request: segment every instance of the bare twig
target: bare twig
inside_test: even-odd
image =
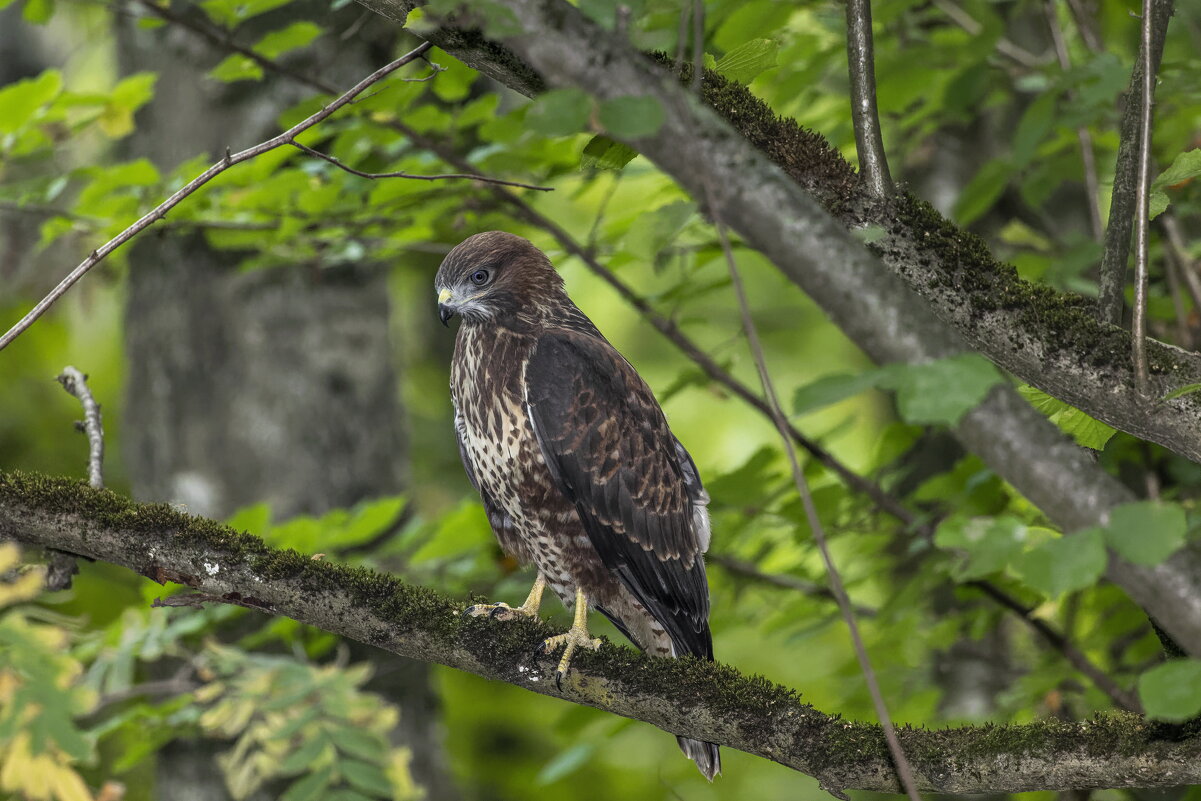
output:
[[[703,0],[694,0],[692,18],[692,62],[693,66],[692,83],[692,90],[699,96],[701,90],[704,67],[704,49],[705,7]]]
[[[951,0],[934,0],[934,5],[950,18],[954,22],[970,34],[977,35],[983,31],[983,26],[963,9]],[[1026,69],[1032,69],[1040,66],[1040,59],[1023,48],[1017,45],[1007,38],[1002,37],[997,40],[997,51],[1016,64]]]
[[[1188,313],[1184,298],[1185,290],[1182,275],[1186,268],[1179,260],[1173,248],[1165,247],[1165,263],[1170,295],[1173,304],[1176,332],[1176,343],[1182,347],[1190,349],[1194,348],[1192,333],[1188,320]]]
[[[236,154],[227,152],[225,156],[115,237],[96,250],[82,262],[27,314],[0,339],[0,351],[8,345],[38,319],[84,275],[111,253],[164,216],[184,199],[218,175],[234,165],[250,159],[288,143],[299,133],[312,127],[352,101],[361,92],[403,66],[421,57],[433,46],[426,41],[408,53],[369,75],[349,90],[317,112],[281,134]]]
[[[834,593],[826,586],[789,575],[763,571],[753,563],[731,556],[709,552],[706,556],[707,563],[720,565],[730,574],[809,596],[836,600]],[[855,603],[853,607],[856,614],[865,617],[874,617],[879,613],[875,608]]]
[[[1083,0],[1068,0],[1068,5],[1074,21],[1076,29],[1089,50],[1095,53],[1102,51],[1102,44],[1095,27],[1094,11],[1084,7]]]
[[[326,161],[351,174],[368,179],[402,178],[432,181],[450,179],[462,179],[545,192],[554,191],[553,187],[535,185],[487,177],[476,174],[459,173],[451,174],[422,175],[399,171],[380,173],[371,173],[360,171],[349,166],[336,158],[295,141],[291,140],[289,144],[310,155]]]
[[[102,468],[104,452],[104,437],[100,406],[95,400],[86,382],[88,377],[72,366],[66,366],[57,379],[66,391],[81,402],[85,419],[76,425],[86,436],[89,444],[88,475],[89,485],[95,488],[103,488]]]
[[[1119,134],[1120,140],[1115,168],[1110,210],[1104,241],[1104,249],[1099,277],[1098,320],[1120,326],[1123,318],[1126,268],[1138,196],[1141,144],[1141,118],[1147,73],[1158,71],[1168,25],[1174,10],[1174,0],[1149,0],[1151,14],[1144,14],[1144,22],[1150,25],[1149,46],[1140,36],[1140,51],[1134,65]]]
[[[1177,221],[1173,215],[1165,212],[1158,218],[1167,236],[1168,251],[1175,257],[1181,269],[1181,273],[1193,302],[1195,311],[1201,314],[1201,278],[1198,274],[1197,265],[1189,255],[1184,238]]]
[[[1099,202],[1099,184],[1091,134],[1086,125],[1079,125],[1076,130],[1077,137],[1080,144],[1090,225],[1095,240],[1102,241],[1104,234]],[[1047,0],[1044,7],[1057,58],[1064,73],[1071,69],[1070,56],[1059,20],[1056,4],[1053,0]]]
[[[830,553],[823,528],[795,449],[786,418],[779,403],[766,365],[764,353],[724,225],[717,214],[717,206],[711,189],[706,184],[707,204],[712,214],[739,306],[743,324],[773,420],[785,447],[794,480],[816,543],[826,568],[831,588],[850,633],[856,656],[868,687],[899,781],[911,801],[921,801],[912,769],[902,749],[859,630],[852,605]]]
[[[871,194],[880,199],[893,192],[877,109],[874,64],[871,0],[847,0],[846,9],[848,62],[851,85],[851,108],[860,172]]]
[[[100,408],[86,383],[87,377],[71,365],[63,368],[57,379],[66,391],[81,402],[84,419],[76,423],[77,429],[86,435],[89,451],[87,466],[88,482],[91,487],[100,489],[104,486],[102,473],[104,449],[104,436]],[[71,588],[74,575],[79,572],[76,555],[49,548],[48,552],[45,586],[48,591],[63,591]]]
[[[1142,91],[1140,100],[1135,239],[1135,272],[1134,305],[1132,313],[1132,356],[1137,386],[1143,394],[1148,391],[1149,375],[1146,348],[1146,318],[1149,263],[1149,204],[1151,157],[1152,113],[1156,67],[1152,62],[1153,16],[1153,0],[1143,0],[1143,14],[1141,24]]]
[[[974,580],[965,584],[979,590],[992,600],[1016,614],[1049,643],[1062,653],[1069,663],[1086,676],[1121,708],[1141,715],[1143,711],[1140,702],[1134,694],[1118,685],[1112,678],[1099,668],[1061,632],[1036,616],[1036,609],[1028,606],[990,582]]]

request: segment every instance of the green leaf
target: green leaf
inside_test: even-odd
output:
[[[622,243],[623,250],[643,261],[651,262],[671,244],[687,221],[692,217],[696,210],[695,204],[684,200],[666,204],[648,213],[641,214],[631,226]]]
[[[26,21],[35,24],[44,24],[48,22],[54,14],[55,6],[54,0],[26,0],[23,12],[23,16]]]
[[[1049,91],[1043,93],[1027,107],[1014,133],[1013,142],[1013,162],[1016,167],[1024,167],[1034,159],[1038,148],[1052,130],[1060,98],[1057,92]]]
[[[1201,174],[1201,149],[1194,149],[1177,154],[1171,165],[1157,176],[1152,183],[1153,188],[1171,187],[1197,177]]]
[[[1001,382],[1002,378],[995,366],[981,355],[974,353],[964,353],[926,364],[912,365],[890,365],[882,385],[896,389],[898,410],[904,421],[917,424],[957,424],[961,417],[981,402],[993,386]]]
[[[1132,563],[1150,566],[1160,564],[1183,545],[1188,527],[1184,510],[1179,505],[1152,501],[1140,501],[1121,505],[1111,511],[1107,525],[1102,529],[1108,546]]]
[[[1107,557],[1101,532],[1096,529],[1086,529],[1071,535],[1049,540],[1021,554],[1012,564],[1013,572],[1028,586],[1052,598],[1091,586],[1100,578],[1107,564]]]
[[[262,78],[264,73],[261,67],[249,58],[240,54],[231,54],[224,59],[215,67],[209,71],[208,76],[217,80],[227,83],[243,80],[257,80]]]
[[[581,154],[581,167],[588,169],[599,169],[620,170],[634,158],[638,155],[637,151],[622,143],[615,141],[605,135],[597,135],[588,142]]]
[[[1157,665],[1143,673],[1138,680],[1138,693],[1148,717],[1166,721],[1181,722],[1197,716],[1201,711],[1201,661],[1194,659],[1176,659]]]
[[[215,21],[227,28],[235,27],[241,22],[291,2],[291,0],[205,0],[198,5]]]
[[[47,70],[36,77],[14,82],[0,89],[0,134],[16,132],[33,119],[38,110],[57,96],[62,89],[62,74],[57,70]]]
[[[975,579],[1002,571],[1023,550],[1027,537],[1027,527],[1016,518],[1009,515],[995,518],[949,518],[939,525],[935,533],[935,544],[940,548],[959,553],[962,558],[953,571],[957,579],[964,580]]]
[[[578,133],[586,127],[592,104],[591,97],[577,89],[557,89],[542,94],[532,103],[525,117],[526,126],[537,133],[547,136],[564,136]]]
[[[1079,445],[1096,450],[1102,450],[1115,433],[1115,429],[1060,400],[1028,385],[1021,385],[1018,390],[1033,406],[1045,415],[1063,431],[1074,439]]]
[[[351,760],[340,763],[340,770],[344,778],[354,787],[364,792],[388,798],[392,797],[392,787],[386,776],[377,766],[363,762]]]
[[[724,76],[739,83],[748,84],[761,73],[777,66],[777,55],[781,45],[772,39],[752,39],[732,49],[716,63],[716,70]]]
[[[1149,200],[1148,213],[1149,219],[1154,219],[1164,212],[1170,206],[1170,198],[1166,193],[1160,189],[1151,189],[1149,195]]]
[[[333,775],[332,767],[326,766],[315,771],[291,784],[288,789],[281,798],[281,801],[315,801],[324,797]]]
[[[108,103],[97,119],[97,123],[103,132],[111,138],[118,138],[132,132],[134,127],[133,114],[153,97],[157,73],[141,72],[130,76],[119,82],[112,92]]]
[[[968,225],[990,209],[1005,189],[1014,170],[1010,163],[1004,159],[993,159],[985,164],[975,175],[961,193],[954,206],[953,216],[962,227]]]
[[[294,23],[284,28],[269,33],[262,37],[254,47],[255,51],[270,59],[275,59],[289,51],[307,46],[323,33],[323,29],[312,22],[303,21]]]
[[[387,748],[383,740],[379,735],[367,730],[347,726],[337,728],[334,740],[337,746],[341,751],[365,761],[378,763],[384,760],[387,754]]]
[[[666,118],[658,100],[649,96],[626,96],[603,101],[600,105],[598,116],[601,124],[607,131],[617,137],[625,139],[637,139],[651,136],[659,130]]]
[[[885,375],[884,371],[876,369],[856,374],[839,374],[824,376],[797,389],[793,398],[793,414],[798,415],[805,414],[841,401],[878,386]]]

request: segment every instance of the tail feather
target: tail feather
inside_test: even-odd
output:
[[[623,616],[599,605],[594,608],[604,615],[629,639],[642,650],[661,657],[673,657],[685,655],[694,655],[713,661],[713,653],[711,636],[707,625],[686,640],[679,642],[674,641],[661,625],[638,602],[632,600],[631,608]],[[677,741],[682,752],[695,763],[702,774],[711,782],[721,771],[721,760],[718,744],[677,736]]]
[[[721,774],[721,759],[718,745],[693,739],[677,736],[678,744],[685,755],[695,763],[702,774],[711,782],[717,774]]]

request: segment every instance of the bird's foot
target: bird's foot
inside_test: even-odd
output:
[[[536,617],[538,613],[538,606],[531,606],[523,605],[515,608],[504,602],[500,602],[492,604],[476,604],[469,607],[463,613],[465,617],[478,617],[487,616],[499,620],[512,620],[520,616],[531,617]]]
[[[479,617],[487,615],[494,619],[503,620],[512,620],[519,616],[536,617],[540,608],[541,600],[545,584],[545,579],[539,575],[526,599],[521,606],[514,608],[503,602],[491,604],[478,604],[468,607],[463,613],[465,617]]]
[[[555,679],[557,688],[561,689],[561,683],[569,668],[573,656],[577,647],[583,647],[592,650],[598,650],[601,644],[601,640],[590,636],[586,627],[577,623],[565,633],[547,638],[541,644],[538,649],[538,653],[549,654],[562,646],[564,650],[556,671]]]

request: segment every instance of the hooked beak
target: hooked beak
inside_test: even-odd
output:
[[[452,297],[452,292],[448,289],[440,289],[438,296],[438,304],[439,318],[445,327],[449,327],[449,321],[456,313],[455,307],[449,302]]]

